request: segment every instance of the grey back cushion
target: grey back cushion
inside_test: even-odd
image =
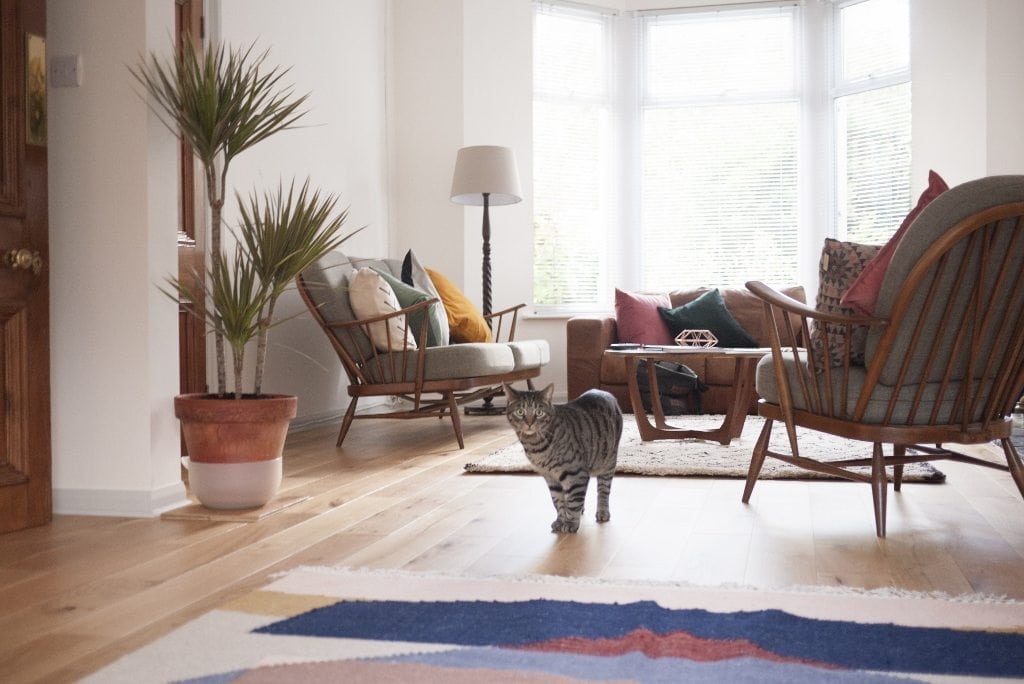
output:
[[[991,207],[1007,203],[1024,202],[1024,176],[992,176],[968,182],[950,189],[928,204],[909,228],[895,251],[882,283],[875,311],[876,316],[887,317],[891,313],[896,299],[911,271],[928,249],[947,231],[965,218]],[[929,274],[924,280],[899,327],[894,350],[906,349],[911,356],[910,377],[916,377],[924,371],[926,360],[932,349],[931,340],[939,339],[939,352],[949,352],[955,340],[955,330],[941,329],[942,307],[935,307],[936,313],[923,322],[923,329],[916,345],[911,341],[932,278]],[[989,276],[983,286],[982,296],[994,302],[996,316],[1004,314],[1010,303],[1009,292],[996,292],[996,268],[993,263],[1006,254],[1013,226],[1002,226],[990,253]],[[966,308],[972,293],[955,285],[957,273],[948,267],[939,282],[939,292],[948,294],[955,322]],[[880,379],[883,384],[894,385],[898,380],[903,354],[892,354],[887,361]],[[874,326],[869,334],[866,347],[866,362],[870,364],[885,330]],[[990,338],[978,354],[982,359],[999,350],[1000,341]],[[953,380],[961,378],[966,374],[967,356],[963,355]],[[941,380],[942,368],[932,368],[925,381],[934,382]],[[1018,251],[1010,273],[1021,273],[1023,255]],[[962,242],[950,252],[953,257],[962,255],[967,247]],[[970,262],[970,268],[978,268],[980,261],[976,252]],[[985,364],[976,364],[979,373]]]
[[[348,277],[357,268],[372,267],[389,273],[399,278],[401,274],[401,262],[393,259],[377,259],[358,257],[350,257],[336,250],[327,254],[302,272],[302,278],[307,287],[311,299],[327,323],[357,320],[349,302]],[[369,357],[373,351],[369,338],[361,330],[352,335],[332,331],[333,335],[353,358],[357,360]]]

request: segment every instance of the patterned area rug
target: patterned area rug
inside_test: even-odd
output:
[[[609,680],[639,682],[823,682],[966,681],[982,677],[1024,678],[1024,604],[976,597],[945,598],[903,593],[802,590],[783,591],[698,587],[664,583],[632,583],[535,576],[520,578],[475,577],[323,568],[298,568],[259,590],[208,613],[88,678],[87,682],[185,681],[190,682],[564,682]]]
[[[763,425],[763,418],[748,416],[741,437],[728,445],[694,439],[641,442],[632,414],[626,414],[624,422],[624,430],[618,457],[617,473],[639,475],[692,476],[746,478],[754,443]],[[801,454],[830,460],[871,457],[870,443],[841,439],[813,431],[797,428]],[[515,442],[465,465],[465,470],[470,473],[533,473],[520,444]],[[760,477],[764,479],[836,479],[829,475],[806,470],[769,458],[763,466]],[[946,476],[929,463],[905,465],[904,482],[943,483]],[[671,418],[668,423],[698,429],[714,429],[722,423],[722,415],[694,415]],[[788,452],[788,441],[783,424],[776,422],[773,426],[772,448],[781,452]]]

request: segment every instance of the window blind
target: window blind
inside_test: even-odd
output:
[[[608,14],[572,8],[538,5],[534,17],[534,298],[535,310],[594,309],[608,300],[610,230],[613,213],[611,168],[612,142],[612,92],[609,72],[611,43]]]
[[[890,238],[910,209],[911,107],[908,0],[864,0],[856,3],[839,3],[834,7],[833,103],[835,170],[836,232],[840,237],[866,244],[882,244]]]
[[[641,18],[642,79],[641,118],[641,288],[659,291],[696,286],[739,286],[752,277],[775,283],[796,282],[797,249],[799,104],[796,79],[795,7],[773,7],[765,9],[721,12],[685,12]]]

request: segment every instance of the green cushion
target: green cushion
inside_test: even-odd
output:
[[[441,296],[426,270],[418,260],[414,252],[409,249],[401,264],[401,276],[402,282],[425,292],[440,301],[436,306],[436,313],[441,331],[440,344],[448,344],[450,336],[448,319]]]
[[[448,343],[438,319],[444,315],[442,306],[439,301],[426,310],[413,314],[410,318],[410,327],[415,337],[419,335],[424,315],[427,315],[427,347],[441,346]],[[378,268],[374,268],[392,288],[402,309],[435,298],[430,294],[407,284],[389,273]]]
[[[739,323],[726,308],[723,297],[718,289],[712,289],[687,304],[671,309],[659,307],[659,312],[667,324],[674,339],[682,330],[710,330],[718,340],[716,347],[757,348],[758,344]]]

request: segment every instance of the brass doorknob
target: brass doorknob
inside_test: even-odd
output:
[[[27,270],[31,269],[34,274],[38,275],[42,268],[43,262],[40,254],[36,251],[31,251],[25,248],[13,249],[3,254],[2,261],[2,265],[13,270]]]

